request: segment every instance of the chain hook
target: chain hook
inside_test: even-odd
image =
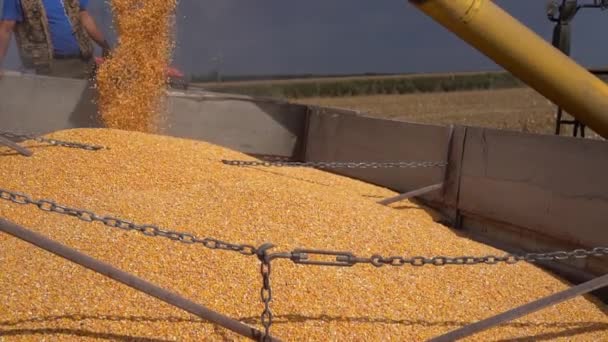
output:
[[[265,243],[256,249],[256,254],[258,258],[262,263],[266,263],[270,261],[269,255],[268,255],[267,251],[272,248],[276,246],[275,245],[271,243]]]

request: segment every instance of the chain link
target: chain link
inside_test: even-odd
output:
[[[296,264],[330,266],[340,266],[349,267],[358,264],[370,264],[377,267],[388,266],[402,266],[406,265],[417,266],[431,265],[436,266],[488,264],[492,265],[500,263],[513,264],[520,262],[559,261],[571,259],[583,259],[591,256],[600,257],[608,255],[608,247],[597,247],[589,250],[583,249],[577,249],[569,251],[558,251],[542,253],[508,254],[501,256],[492,255],[482,256],[465,256],[451,257],[443,256],[425,257],[421,256],[407,257],[397,256],[385,257],[377,254],[367,258],[358,257],[352,253],[310,249],[297,249],[287,253],[272,254],[271,259],[280,258],[289,259]],[[194,244],[198,243],[209,249],[216,249],[237,252],[244,255],[251,256],[259,253],[259,248],[246,244],[235,244],[207,237],[202,239],[188,233],[166,230],[154,225],[139,225],[127,220],[109,216],[101,216],[91,211],[63,206],[51,200],[34,200],[28,195],[22,193],[5,190],[0,188],[0,198],[21,205],[34,205],[42,211],[52,212],[75,217],[86,222],[100,222],[107,226],[129,231],[134,230],[151,237],[163,237],[186,244]],[[333,260],[311,260],[310,256],[325,256],[333,257]]]
[[[270,278],[271,270],[271,265],[272,257],[266,252],[275,245],[268,243],[262,245],[258,248],[256,253],[261,263],[260,270],[262,277],[262,285],[260,293],[261,298],[264,308],[260,317],[264,330],[264,334],[261,338],[261,341],[265,342],[270,340],[270,328],[273,322],[273,314],[270,308],[270,303],[272,300],[272,291]]]
[[[577,249],[569,251],[558,251],[542,253],[508,254],[501,256],[492,255],[482,256],[465,256],[451,257],[443,256],[425,257],[421,256],[407,257],[397,256],[385,257],[377,254],[367,258],[358,257],[352,253],[310,249],[297,249],[287,253],[272,254],[271,259],[280,258],[289,259],[296,264],[330,266],[342,266],[349,267],[358,264],[370,264],[377,267],[388,266],[402,266],[406,265],[417,266],[431,265],[436,266],[488,264],[492,265],[500,263],[513,264],[523,261],[529,262],[558,261],[573,259],[581,259],[593,256],[597,257],[608,256],[608,247],[598,247],[591,249]],[[151,237],[163,237],[186,244],[193,244],[198,243],[209,249],[216,249],[237,252],[244,255],[250,256],[258,254],[260,249],[248,244],[235,244],[211,238],[199,238],[189,233],[166,230],[154,225],[139,225],[127,220],[109,216],[101,216],[91,211],[60,205],[53,201],[44,199],[36,200],[25,194],[6,190],[0,188],[0,199],[23,205],[34,205],[42,211],[52,212],[75,217],[86,222],[100,222],[107,226],[129,231],[134,230]],[[333,258],[329,260],[311,260],[311,256],[323,256]]]
[[[443,167],[447,166],[447,163],[443,162],[417,161],[405,162],[406,161],[390,162],[300,162],[278,161],[255,161],[233,160],[222,160],[223,163],[227,165],[240,167],[251,166],[274,167],[302,167],[328,169],[339,168],[362,169],[371,168],[420,168]]]
[[[297,264],[325,266],[345,267],[349,267],[359,264],[370,264],[376,267],[389,266],[403,266],[407,265],[419,267],[428,265],[437,266],[460,265],[464,266],[481,264],[494,265],[501,263],[514,264],[523,261],[531,263],[537,262],[556,261],[561,261],[571,259],[584,259],[592,256],[597,257],[608,256],[608,247],[596,247],[592,249],[577,249],[569,251],[560,251],[541,253],[507,254],[500,256],[493,255],[481,256],[463,256],[453,257],[441,256],[427,257],[421,256],[407,257],[397,256],[385,257],[376,254],[368,258],[357,257],[352,253],[321,250],[304,250],[298,249],[288,253],[275,254],[270,257],[288,259]],[[332,257],[328,260],[311,260],[311,256],[319,256]]]
[[[593,256],[597,257],[608,256],[608,247],[597,247],[589,250],[580,249],[542,253],[508,254],[501,256],[492,255],[480,256],[462,256],[456,257],[438,256],[430,257],[418,256],[410,257],[396,256],[386,257],[376,254],[367,258],[359,257],[352,253],[310,249],[298,249],[288,252],[268,254],[268,250],[274,246],[268,242],[257,248],[251,245],[243,244],[234,244],[211,238],[200,238],[188,233],[165,230],[154,225],[139,225],[129,221],[109,216],[100,216],[91,211],[73,208],[61,205],[51,200],[34,200],[26,194],[0,189],[0,199],[23,205],[34,205],[43,211],[72,216],[87,222],[100,222],[107,226],[129,231],[134,230],[151,237],[163,237],[186,244],[201,244],[206,248],[214,250],[218,249],[236,252],[248,256],[256,255],[261,262],[260,269],[262,277],[262,284],[260,295],[264,308],[260,318],[265,331],[260,340],[267,342],[270,338],[270,331],[273,321],[273,314],[270,308],[270,304],[272,300],[271,276],[271,262],[276,259],[288,259],[297,264],[342,267],[351,267],[358,264],[370,264],[379,268],[386,265],[396,267],[407,265],[417,267],[428,265],[438,266],[457,265],[465,266],[482,264],[495,265],[500,263],[513,264],[523,261],[532,263],[542,261],[561,261],[569,259],[581,259]],[[329,260],[314,260],[310,257],[324,257]]]
[[[28,140],[33,140],[42,143],[46,143],[51,145],[72,148],[77,148],[91,151],[95,151],[100,150],[105,148],[103,146],[86,144],[73,142],[64,141],[55,139],[45,138],[30,134],[20,134],[9,132],[4,131],[0,131],[0,135],[13,140],[17,139]]]
[[[100,222],[109,227],[122,229],[128,231],[134,230],[151,237],[163,237],[168,239],[186,244],[201,244],[208,249],[217,250],[223,250],[237,252],[243,255],[252,256],[256,254],[257,250],[254,246],[243,244],[235,244],[207,237],[202,239],[188,233],[166,230],[154,225],[139,225],[127,220],[109,216],[101,216],[87,210],[73,208],[61,205],[51,200],[34,200],[28,195],[16,192],[0,189],[0,198],[15,203],[23,205],[35,205],[41,210],[48,212],[52,212],[75,217],[86,222]]]
[[[261,322],[264,328],[264,335],[261,340],[265,342],[269,340],[270,336],[270,328],[273,322],[273,316],[272,312],[270,308],[270,303],[272,299],[272,290],[270,284],[271,263],[267,262],[261,262],[261,271],[263,282],[261,293],[261,299],[264,305],[264,309],[261,315]]]

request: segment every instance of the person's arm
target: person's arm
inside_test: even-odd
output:
[[[11,37],[13,31],[15,26],[15,21],[7,20],[2,20],[0,23],[0,71],[2,68],[3,63],[7,52]]]
[[[107,41],[104,37],[102,32],[98,28],[96,23],[92,16],[85,10],[81,10],[80,13],[80,20],[86,31],[93,41],[102,48],[102,56],[107,57],[110,51],[110,46]]]

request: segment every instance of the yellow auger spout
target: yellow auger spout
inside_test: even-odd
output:
[[[603,137],[608,139],[608,85],[540,37],[490,0],[408,0],[429,16],[514,75]]]

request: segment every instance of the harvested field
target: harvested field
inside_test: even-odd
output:
[[[306,78],[296,78],[272,80],[231,81],[227,82],[193,83],[193,87],[199,87],[216,92],[268,97],[287,98],[334,97],[386,94],[399,94],[422,93],[452,91],[463,90],[502,89],[522,86],[521,82],[510,74],[505,72],[471,72],[467,73],[391,75],[377,76],[366,76]]]
[[[96,152],[24,143],[36,153],[30,159],[0,149],[0,188],[27,193],[36,199],[52,199],[64,205],[91,210],[100,215],[112,215],[141,224],[156,224],[164,228],[236,243],[260,244],[273,241],[276,253],[305,248],[351,251],[366,258],[373,254],[415,256],[504,254],[499,250],[473,241],[433,221],[432,214],[408,201],[389,207],[376,204],[376,199],[395,194],[388,190],[313,169],[272,169],[226,166],[220,159],[248,159],[245,155],[203,142],[107,129],[81,129],[55,132],[53,138],[102,145],[110,148]],[[381,268],[363,265],[346,268],[299,266],[285,260],[276,260],[272,272],[274,325],[271,333],[287,341],[312,340],[375,340],[420,341],[567,288],[568,284],[531,264]],[[237,336],[16,239],[0,233],[0,341],[77,340],[120,340],[165,341],[236,340]],[[231,252],[206,249],[199,245],[188,245],[82,221],[69,216],[45,212],[32,205],[21,205],[0,199],[0,216],[26,227],[256,327],[263,307],[260,301],[261,279],[257,257]],[[474,336],[470,341],[530,340],[597,341],[608,339],[606,307],[588,297],[580,297]]]
[[[395,95],[358,96],[334,98],[313,98],[294,100],[299,103],[345,108],[362,111],[374,116],[416,122],[434,124],[454,124],[495,128],[512,130],[542,134],[554,134],[556,106],[550,101],[535,91],[529,88],[516,88],[512,89],[477,91],[463,91],[444,93],[434,93]],[[572,135],[572,126],[563,126],[562,135]],[[590,136],[592,131],[586,130]]]

